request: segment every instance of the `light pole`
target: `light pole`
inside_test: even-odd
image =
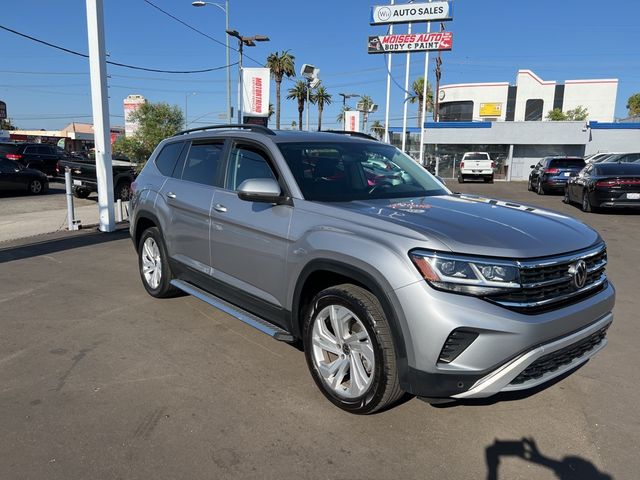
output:
[[[307,108],[306,117],[306,130],[309,131],[309,121],[310,99],[310,90],[318,86],[320,82],[319,75],[320,69],[313,65],[307,64],[303,64],[300,74],[307,80],[306,97]]]
[[[227,87],[227,110],[226,115],[228,124],[231,124],[231,73],[230,56],[229,39],[226,35],[226,43]],[[225,0],[225,5],[211,2],[199,1],[193,1],[192,4],[195,7],[203,7],[207,5],[211,5],[217,7],[225,12],[225,17],[226,23],[225,30],[229,30],[229,0]]]
[[[189,96],[195,96],[196,94],[196,92],[190,92],[185,93],[185,130],[188,129],[188,123],[189,125],[188,118],[188,100]]]
[[[343,93],[339,93],[340,96],[343,97],[343,107],[342,111],[343,119],[343,130],[345,130],[346,124],[346,120],[344,112],[345,112],[346,102],[347,99],[355,97],[357,98],[362,97],[358,94],[352,94],[354,93],[349,94]]]
[[[229,36],[232,36],[238,39],[239,62],[238,63],[238,77],[239,75],[238,84],[238,124],[243,124],[243,82],[242,78],[243,58],[243,47],[247,46],[251,47],[256,46],[255,42],[269,41],[268,36],[259,35],[255,35],[251,37],[247,37],[240,35],[238,31],[227,29],[226,32]]]

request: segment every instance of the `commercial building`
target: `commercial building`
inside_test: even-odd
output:
[[[12,130],[7,132],[11,141],[19,141],[56,144],[68,151],[82,151],[94,148],[94,139],[93,124],[73,122],[66,126],[61,130]],[[113,144],[119,136],[124,135],[124,128],[117,126],[110,127],[111,143]]]

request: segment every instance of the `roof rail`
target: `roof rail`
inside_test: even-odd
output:
[[[193,132],[210,130],[223,129],[244,129],[257,132],[262,133],[269,135],[275,135],[274,131],[266,127],[261,125],[249,124],[226,124],[222,125],[212,125],[194,128],[178,132],[174,136],[182,135]]]
[[[329,129],[331,130],[325,130],[322,132],[330,133],[347,135],[359,138],[369,139],[372,140],[379,141],[378,139],[368,134],[361,132],[350,131],[342,130],[333,130]]]

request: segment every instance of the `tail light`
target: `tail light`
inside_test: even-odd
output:
[[[555,174],[559,173],[559,169],[557,168],[547,168],[546,170],[545,168],[545,173],[550,174]]]
[[[596,182],[596,187],[607,187],[630,186],[640,186],[640,179],[613,179],[609,180],[601,180]]]
[[[491,167],[492,169],[496,168],[496,164],[495,161],[492,161],[491,163]]]
[[[464,167],[464,161],[460,163],[460,168],[463,169]]]
[[[60,167],[58,162],[56,162],[55,166],[55,170],[57,175],[60,174]]]
[[[10,160],[20,160],[22,157],[22,155],[18,154],[6,154],[5,157]]]

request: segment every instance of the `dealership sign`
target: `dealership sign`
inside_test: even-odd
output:
[[[242,72],[243,76],[243,114],[248,116],[267,117],[269,112],[270,76],[270,68],[243,68]]]
[[[436,1],[427,3],[390,5],[376,6],[372,7],[370,22],[371,25],[380,25],[396,23],[427,22],[432,21],[446,21],[452,19],[452,8],[450,2],[446,1]]]
[[[360,130],[360,111],[354,110],[344,111],[344,131],[359,132]]]
[[[443,51],[452,49],[453,32],[435,32],[431,33],[401,34],[391,35],[369,36],[368,47],[368,54],[374,54],[397,53],[409,52],[430,51]]]

